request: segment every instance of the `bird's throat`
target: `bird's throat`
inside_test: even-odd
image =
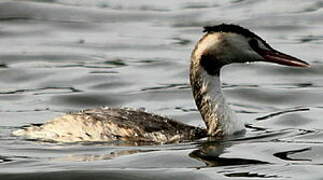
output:
[[[219,73],[212,75],[210,75],[208,71],[199,66],[200,67],[191,67],[190,78],[193,94],[196,104],[207,127],[208,135],[215,136],[223,134],[223,130],[221,128],[221,124],[224,120],[226,112],[225,112],[228,108],[225,102],[224,97],[222,93],[220,80]]]
[[[243,130],[244,126],[242,122],[238,120],[235,114],[226,103],[221,87],[220,75],[220,71],[216,75],[211,75],[200,65],[192,62],[190,72],[190,80],[192,88],[194,98],[198,109],[206,125],[208,134],[210,136],[218,136],[234,134],[235,132]]]

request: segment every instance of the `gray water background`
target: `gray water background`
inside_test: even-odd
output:
[[[178,1],[122,0],[115,1],[103,0],[34,0],[0,1],[0,179],[134,179],[323,179],[323,95],[323,67],[322,63],[323,35],[323,1],[315,0],[308,1],[300,0],[239,0],[203,1],[185,0]],[[196,42],[202,35],[202,26],[218,24],[223,22],[239,24],[249,28],[269,42],[274,48],[308,61],[313,67],[309,69],[300,69],[262,63],[250,64],[237,64],[226,67],[222,74],[224,92],[232,108],[237,112],[240,119],[249,125],[246,135],[237,139],[216,140],[208,142],[204,140],[179,144],[134,146],[103,143],[89,143],[61,144],[30,141],[11,136],[10,132],[19,127],[33,123],[42,123],[63,113],[102,106],[144,108],[148,111],[169,117],[196,126],[204,126],[193,100],[188,82],[188,69],[190,54]]]

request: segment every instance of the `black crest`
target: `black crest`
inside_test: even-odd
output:
[[[228,32],[235,33],[245,36],[243,37],[255,38],[259,40],[268,48],[274,50],[267,42],[254,33],[249,30],[238,25],[230,24],[219,24],[221,25],[209,26],[205,26],[203,32],[211,33],[214,32]],[[250,44],[255,50],[255,46],[257,49],[258,47],[257,41],[253,40],[252,40],[248,43],[252,43]]]
[[[219,24],[221,25],[209,26],[205,26],[203,32],[209,32],[207,33],[216,32],[228,32],[240,34],[246,37],[254,38],[254,37],[262,39],[259,36],[249,30],[242,27],[238,25],[230,24]]]

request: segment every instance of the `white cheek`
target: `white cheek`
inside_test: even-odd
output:
[[[228,44],[225,52],[223,55],[226,57],[222,57],[229,60],[230,61],[239,62],[243,62],[257,58],[261,57],[249,46],[248,39],[240,35],[232,34],[231,35],[227,37],[226,42],[227,40],[226,44]]]
[[[234,54],[235,58],[240,61],[243,62],[250,61],[254,61],[263,60],[263,57],[257,53],[254,49],[252,49],[249,43],[249,40],[251,39],[248,39],[242,36],[238,35],[234,35],[231,39],[230,37],[231,43],[234,47],[232,51],[231,50],[231,54]],[[264,47],[264,49],[268,49],[269,48]],[[263,46],[264,46],[262,42],[261,44]]]
[[[238,34],[232,33],[214,33],[212,34],[208,34],[200,40],[194,52],[194,57],[201,57],[205,52],[210,53],[215,55],[219,59],[225,63],[225,62],[228,64],[234,62],[241,62],[254,61],[264,59],[260,55],[251,48],[248,42],[250,39],[245,38],[245,37]]]

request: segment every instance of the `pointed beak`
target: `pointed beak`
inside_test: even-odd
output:
[[[275,63],[283,65],[298,67],[310,67],[310,64],[304,61],[297,58],[280,52],[275,50],[262,50],[260,53],[260,54],[265,60],[263,61]]]

